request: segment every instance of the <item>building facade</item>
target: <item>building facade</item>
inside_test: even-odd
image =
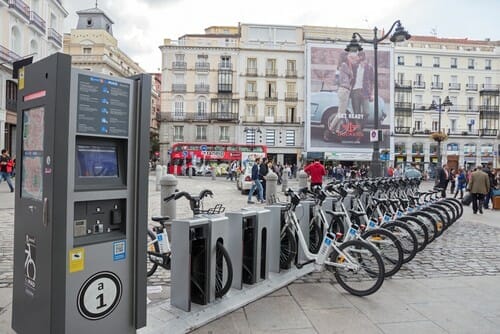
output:
[[[13,62],[32,56],[35,61],[62,50],[62,35],[63,21],[68,15],[61,0],[33,0],[29,1],[17,0],[1,0],[0,5],[0,148],[6,148],[12,153],[16,153],[16,142],[15,144],[17,117],[17,79],[12,78],[12,69]]]
[[[210,27],[205,30],[205,34],[182,36],[177,42],[167,39],[160,48],[162,52],[162,124],[160,130],[160,147],[162,160],[166,162],[167,152],[174,142],[188,142],[213,143],[217,142],[259,144],[266,144],[271,158],[283,163],[295,163],[303,147],[302,126],[304,109],[303,105],[303,36],[301,27],[240,24],[238,27]]]
[[[497,164],[496,158],[499,148],[500,47],[498,43],[463,39],[438,38],[433,36],[414,36],[409,40],[395,47],[395,84],[394,153],[393,160],[395,164],[414,162],[432,170],[438,159],[438,145],[441,145],[441,161],[452,167],[464,166],[468,168],[480,164],[491,162]],[[436,132],[446,133],[447,139],[440,143],[433,140],[430,135]],[[443,105],[447,96],[452,105]],[[432,101],[438,108],[431,107]]]

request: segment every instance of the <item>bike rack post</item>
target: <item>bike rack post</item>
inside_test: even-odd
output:
[[[314,201],[308,200],[301,200],[299,204],[296,209],[296,213],[302,233],[305,239],[308,246],[309,246],[309,239],[310,235],[309,231],[310,215],[310,210],[314,205]],[[299,242],[298,244],[297,260],[299,264],[300,263],[305,262],[309,260],[306,255],[305,251],[309,251],[303,249]]]
[[[229,232],[229,228],[230,222],[228,217],[220,215],[205,215],[210,225],[210,236],[209,261],[210,265],[209,268],[210,272],[209,279],[209,297],[208,301],[212,303],[215,299],[216,283],[216,268],[217,264],[216,253],[216,249],[218,240],[221,239],[222,243],[227,250],[232,243],[236,242],[230,236]],[[233,256],[228,250],[232,263]],[[227,272],[222,272],[223,276],[227,275]],[[233,266],[234,269],[234,263]]]
[[[203,305],[209,303],[210,287],[210,251],[210,225],[207,218],[203,217],[184,220],[176,220],[172,222],[171,263],[171,305],[188,312],[191,311],[191,302]],[[193,276],[198,277],[198,282],[192,282]]]
[[[272,245],[279,244],[279,230],[274,234],[278,236],[272,239],[272,229],[271,213],[269,210],[258,208],[244,209],[239,211],[226,213],[230,221],[229,226],[231,244],[228,249],[233,265],[233,282],[232,287],[238,289],[242,289],[243,283],[251,285],[268,278],[271,262],[275,261],[271,251]],[[279,252],[278,254],[278,267],[279,265]]]
[[[270,271],[273,272],[278,273],[283,270],[290,269],[290,267],[286,268],[281,268],[280,265],[281,240],[280,237],[281,228],[284,221],[286,206],[285,204],[275,204],[264,207],[272,213],[270,218],[271,224],[270,228],[269,261]]]

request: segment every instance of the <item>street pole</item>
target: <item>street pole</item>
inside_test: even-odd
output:
[[[441,130],[441,97],[439,97],[438,109],[437,109],[439,114],[438,115],[438,131],[440,134]],[[437,151],[438,157],[438,167],[441,167],[442,163],[441,150],[441,140],[439,140],[438,143]]]
[[[379,119],[378,86],[378,50],[377,27],[374,27],[374,37],[373,41],[374,51],[374,127],[379,135]],[[373,149],[372,156],[371,171],[372,177],[379,177],[383,175],[381,170],[380,159],[380,142],[381,138],[377,138],[377,141],[373,142]]]

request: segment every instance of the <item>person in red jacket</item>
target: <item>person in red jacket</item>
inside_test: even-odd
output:
[[[326,171],[324,167],[319,160],[320,159],[315,159],[314,162],[308,165],[304,168],[304,172],[306,172],[311,178],[311,190],[313,190],[314,186],[318,186],[322,187],[323,176],[327,175],[326,174]]]

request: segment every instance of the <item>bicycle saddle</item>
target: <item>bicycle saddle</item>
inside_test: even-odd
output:
[[[171,219],[170,216],[152,216],[151,219],[152,220],[156,222],[160,222],[158,223],[163,224],[167,221]]]

